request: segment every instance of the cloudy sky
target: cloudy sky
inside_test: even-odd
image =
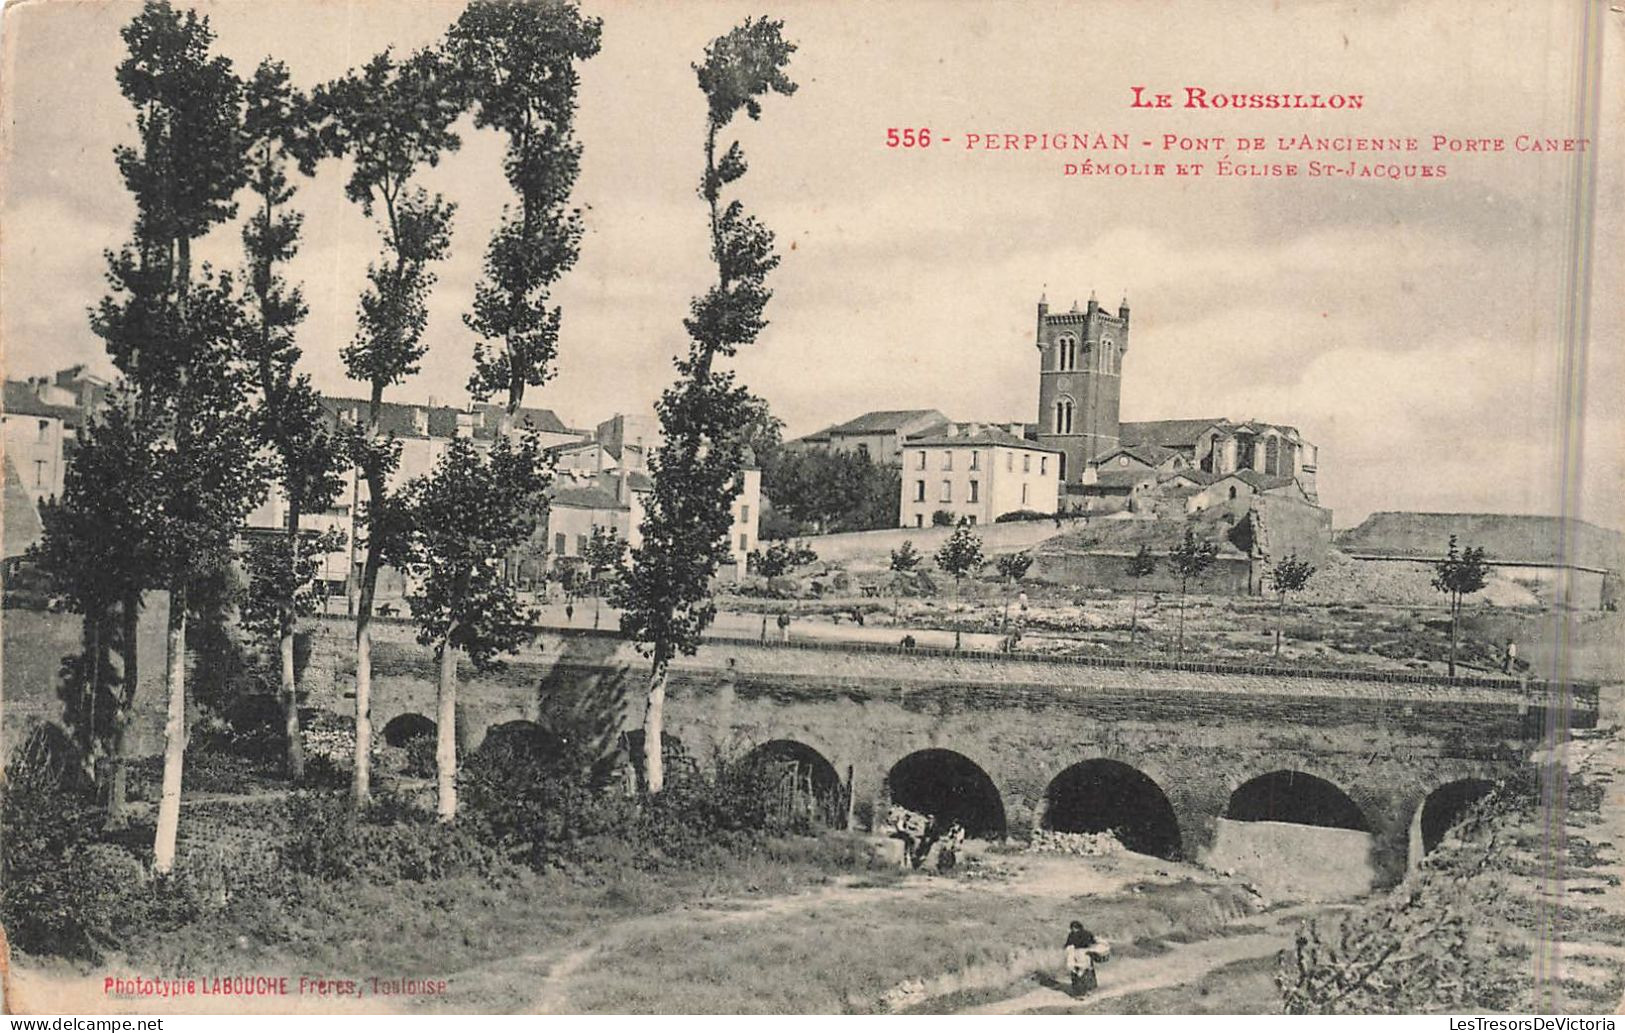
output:
[[[875,408],[934,407],[962,419],[1036,419],[1033,306],[1042,291],[1061,308],[1094,292],[1113,308],[1126,291],[1134,308],[1123,394],[1124,419],[1224,416],[1293,423],[1321,447],[1321,493],[1342,527],[1377,509],[1561,512],[1566,490],[1585,518],[1618,527],[1625,498],[1625,407],[1617,260],[1623,243],[1619,140],[1603,140],[1593,207],[1575,155],[1430,154],[1429,137],[1584,136],[1586,48],[1602,47],[1609,67],[1600,122],[1619,126],[1625,16],[1581,0],[1493,3],[1190,3],[778,3],[769,9],[800,47],[791,66],[800,92],[768,100],[762,121],[739,130],[751,165],[743,198],[777,234],[784,261],[772,279],[771,327],[736,366],[797,435]],[[581,261],[557,292],[565,317],[558,377],[533,399],[577,426],[649,405],[669,379],[689,298],[708,283],[704,212],[696,193],[704,108],[690,68],[709,39],[761,6],[688,1],[668,4],[589,3],[605,23],[603,52],[584,67],[578,134],[586,149],[577,196],[590,208]],[[108,369],[84,312],[102,290],[102,250],[126,240],[133,210],[110,158],[113,145],[132,140],[131,115],[112,78],[133,3],[39,0],[5,14],[6,149],[0,252],[0,331],[8,377],[42,373],[76,361]],[[1168,133],[1227,137],[1296,135],[1421,136],[1425,150],[1405,160],[1448,165],[1445,180],[1220,179],[1215,159],[1242,157],[1228,141],[1201,178],[1097,180],[1062,175],[1066,153],[966,151],[966,133],[1129,132],[1137,161],[1160,157],[1137,144]],[[391,46],[405,51],[434,41],[461,6],[432,0],[263,0],[204,4],[223,52],[245,72],[270,52],[308,88]],[[421,180],[459,204],[453,257],[440,269],[423,372],[387,397],[462,401],[472,341],[462,325],[485,243],[505,199],[498,137],[464,122],[464,147]],[[307,239],[294,269],[312,306],[302,337],[308,367],[324,390],[358,392],[339,362],[377,232],[342,195],[343,169],[331,162],[300,187]],[[1130,110],[1130,88],[1362,93],[1360,112]],[[887,127],[928,127],[951,142],[912,152],[885,148]],[[201,248],[217,264],[239,263],[236,227],[221,228]],[[1569,420],[1565,384],[1583,387],[1584,418]],[[1570,347],[1579,316],[1589,317],[1589,347]],[[1590,295],[1576,290],[1576,268],[1595,277]]]

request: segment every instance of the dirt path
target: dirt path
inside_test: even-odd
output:
[[[584,937],[552,950],[520,956],[451,975],[448,980],[457,990],[452,997],[424,1002],[437,1011],[458,1011],[478,1000],[483,1011],[494,996],[511,996],[515,987],[532,987],[529,997],[512,1000],[511,1012],[547,1014],[570,1013],[571,981],[603,952],[646,933],[671,927],[674,920],[696,926],[755,922],[845,901],[875,902],[917,895],[944,888],[934,880],[910,880],[879,888],[862,877],[852,877],[812,891],[762,900],[726,898],[683,906],[602,925]]]
[[[963,1010],[961,1014],[984,1015],[1004,1015],[1028,1013],[1049,1008],[1090,1005],[1144,991],[1193,983],[1214,969],[1245,959],[1269,956],[1290,945],[1296,928],[1301,919],[1325,910],[1325,905],[1305,905],[1246,920],[1251,925],[1263,918],[1271,919],[1268,929],[1261,932],[1212,938],[1173,947],[1161,955],[1118,959],[1097,967],[1100,987],[1084,1001],[1076,999],[1063,989],[1040,987],[1003,999]]]

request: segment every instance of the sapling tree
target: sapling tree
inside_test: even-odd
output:
[[[739,199],[723,202],[724,191],[744,175],[747,167],[739,141],[726,142],[721,138],[739,112],[757,120],[764,94],[791,95],[797,87],[783,71],[796,47],[781,36],[782,22],[751,19],[711,42],[695,72],[708,109],[704,145],[704,171],[698,191],[708,210],[710,253],[716,268],[716,282],[693,302],[685,326],[691,341],[687,353],[677,359],[678,381],[664,392],[657,407],[664,441],[649,460],[654,486],[647,504],[640,546],[633,551],[630,571],[617,590],[622,629],[651,660],[643,743],[646,788],[655,795],[664,785],[661,745],[667,670],[676,655],[693,655],[716,612],[709,580],[728,557],[733,501],[739,493],[743,466],[743,434],[752,417],[752,398],[731,372],[714,369],[715,362],[754,342],[765,325],[766,276],[778,263],[771,232],[747,213]]]
[[[959,605],[962,581],[965,576],[980,568],[985,563],[981,539],[970,527],[968,520],[962,518],[936,554],[936,563],[941,570],[954,578],[955,588],[955,609]],[[956,618],[955,625],[955,651],[961,648],[961,630]]]
[[[359,70],[317,88],[311,97],[312,129],[322,153],[348,159],[350,171],[345,193],[368,216],[379,220],[383,251],[368,268],[368,283],[359,301],[357,334],[341,354],[350,377],[368,385],[369,403],[364,422],[354,428],[348,447],[368,489],[358,525],[366,536],[356,612],[356,739],[351,792],[358,808],[370,799],[372,621],[378,576],[386,554],[400,547],[404,526],[389,494],[390,481],[399,463],[399,442],[382,432],[383,391],[416,372],[427,349],[423,336],[428,316],[428,300],[436,278],[431,268],[447,255],[455,205],[412,184],[413,175],[461,145],[451,127],[468,104],[462,79],[435,50],[422,50],[401,61],[386,50]]]
[[[601,603],[607,577],[610,585],[616,583],[625,570],[629,543],[620,536],[615,527],[595,525],[586,544],[586,549],[583,555],[594,596],[594,629],[599,629]]]
[[[531,538],[543,510],[551,471],[535,433],[499,437],[484,456],[467,437],[454,438],[428,475],[413,479],[399,494],[399,506],[411,529],[399,557],[416,584],[409,600],[420,643],[434,648],[439,661],[436,759],[439,819],[449,821],[456,815],[456,710],[458,654],[465,654],[477,670],[489,670],[530,638],[536,612],[520,601],[515,586],[502,575],[501,561]]]
[[[1191,529],[1187,528],[1182,542],[1168,553],[1167,560],[1179,579],[1179,604],[1177,646],[1177,655],[1183,657],[1183,638],[1186,596],[1189,583],[1207,570],[1216,559],[1217,550],[1213,542],[1205,540],[1198,541]]]
[[[1451,535],[1448,540],[1447,556],[1434,564],[1433,587],[1448,597],[1450,614],[1450,640],[1448,673],[1450,677],[1455,677],[1459,637],[1459,623],[1464,598],[1483,589],[1487,580],[1489,571],[1483,547],[1459,548],[1457,536]]]
[[[1157,560],[1147,545],[1142,545],[1136,553],[1130,557],[1126,565],[1126,572],[1133,581],[1131,612],[1130,645],[1134,645],[1137,629],[1138,602],[1141,580],[1155,572]]]
[[[121,373],[132,383],[132,417],[154,441],[155,507],[151,534],[144,536],[152,576],[149,585],[170,592],[165,661],[168,705],[163,779],[154,842],[156,870],[164,874],[173,868],[187,733],[185,663],[189,592],[201,577],[222,567],[245,514],[264,496],[266,473],[249,402],[252,383],[240,349],[245,333],[241,303],[231,276],[192,266],[192,243],[236,213],[233,197],[246,178],[241,112],[242,86],[226,58],[209,56],[214,37],[207,20],[190,11],[181,14],[162,0],[151,0],[122,32],[129,53],[116,74],[121,90],[136,110],[137,147],[119,146],[114,156],[137,209],[132,244],[107,257],[110,292],[92,312],[92,324]]]
[[[1315,567],[1292,554],[1274,566],[1269,575],[1271,589],[1278,595],[1278,609],[1274,651],[1274,657],[1279,658],[1281,650],[1284,621],[1284,609],[1287,595],[1304,589],[1315,572]]]
[[[917,550],[911,540],[904,540],[899,547],[890,553],[889,569],[896,575],[907,575],[917,569],[924,557]],[[894,614],[899,606],[901,577],[894,578]]]
[[[1011,595],[1015,590],[1016,586],[1025,576],[1032,564],[1033,558],[1029,551],[1001,554],[996,561],[996,569],[1005,583],[1004,603],[1002,622],[1003,630],[1008,634],[1009,624],[1009,608]]]
[[[247,625],[277,643],[280,695],[283,702],[287,773],[294,781],[303,777],[304,764],[293,641],[299,617],[314,610],[310,587],[318,568],[303,551],[336,552],[346,544],[330,535],[304,542],[300,529],[302,515],[326,510],[341,493],[347,460],[343,441],[332,432],[319,396],[307,377],[295,370],[302,353],[294,334],[308,312],[299,287],[287,284],[279,270],[297,254],[303,216],[287,207],[295,192],[287,174],[296,163],[313,172],[316,154],[306,130],[304,100],[290,85],[288,72],[281,63],[266,58],[245,85],[244,127],[253,207],[242,233],[247,263],[245,281],[246,347],[259,389],[261,433],[270,451],[286,509],[283,540],[256,542],[250,563],[252,603]]]
[[[464,323],[476,334],[475,369],[468,388],[476,399],[504,396],[503,434],[507,432],[528,387],[541,387],[552,374],[561,317],[560,309],[550,303],[552,286],[576,263],[583,230],[581,210],[569,201],[580,166],[581,147],[573,137],[579,77],[575,66],[598,53],[602,21],[583,17],[572,0],[539,3],[520,0],[477,0],[469,4],[447,35],[447,57],[469,87],[478,128],[495,128],[507,137],[502,171],[517,196],[517,205],[506,209],[485,254],[484,274]]]

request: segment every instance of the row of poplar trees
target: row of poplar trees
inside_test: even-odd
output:
[[[573,133],[580,65],[598,52],[602,27],[568,0],[474,0],[436,45],[402,57],[389,52],[305,94],[270,57],[244,79],[218,54],[207,18],[151,0],[122,32],[128,50],[116,78],[133,109],[137,140],[114,154],[137,211],[129,244],[106,255],[108,291],[89,315],[119,375],[109,400],[83,427],[60,502],[48,509],[41,558],[85,623],[68,716],[106,791],[108,824],[125,823],[127,730],[138,683],[137,627],[148,593],[167,592],[165,752],[154,861],[160,873],[174,865],[186,737],[186,623],[216,597],[206,588],[239,563],[251,577],[241,619],[278,643],[290,776],[302,775],[293,633],[312,606],[317,559],[344,544],[300,530],[300,517],[332,506],[352,468],[366,483],[355,630],[355,748],[352,795],[357,808],[370,801],[371,624],[379,572],[386,565],[411,572],[419,639],[438,653],[441,671],[437,750],[441,817],[456,814],[455,690],[459,654],[483,668],[527,639],[533,616],[499,577],[500,559],[532,536],[552,473],[535,436],[514,424],[527,392],[553,377],[562,314],[551,290],[579,256],[583,214],[570,202],[583,152]],[[691,342],[658,406],[665,444],[649,459],[654,482],[639,546],[617,595],[626,632],[651,660],[645,742],[648,790],[661,791],[661,715],[668,664],[695,649],[714,614],[708,584],[725,558],[747,424],[759,405],[720,363],[754,341],[765,325],[766,275],[777,265],[772,234],[728,196],[747,166],[728,129],[740,112],[757,119],[764,94],[795,91],[784,70],[793,49],[774,20],[749,20],[710,43],[695,71],[708,108],[699,194],[706,208],[715,278],[684,322]],[[434,269],[449,253],[455,204],[414,180],[460,146],[456,124],[471,111],[476,128],[504,136],[503,173],[514,194],[485,250],[483,273],[462,320],[473,341],[472,396],[506,402],[489,451],[457,438],[429,475],[394,486],[400,448],[380,423],[385,391],[420,369]],[[334,422],[299,364],[303,297],[283,275],[301,240],[295,180],[342,160],[346,195],[376,224],[381,241],[358,304],[355,336],[341,352],[349,376],[367,386],[367,411],[356,422]],[[242,210],[243,265],[232,272],[192,261],[193,244]],[[244,549],[240,529],[274,484],[288,502],[284,532]]]

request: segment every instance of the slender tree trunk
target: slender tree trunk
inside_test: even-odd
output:
[[[1179,600],[1177,643],[1177,657],[1182,659],[1183,653],[1183,637],[1185,610],[1185,583],[1182,579]]]
[[[370,744],[371,636],[370,632],[371,616],[370,594],[364,583],[362,595],[364,602],[358,609],[356,629],[355,724],[356,739],[352,777],[352,795],[354,804],[358,807],[365,806],[370,798]]]
[[[107,801],[106,828],[110,830],[123,830],[128,824],[127,803],[128,741],[127,729],[138,686],[138,635],[141,600],[139,592],[128,592],[121,604],[123,667],[121,674],[121,700],[114,716],[115,730],[113,740],[112,771]]]
[[[1131,595],[1131,619],[1130,638],[1129,642],[1132,647],[1135,642],[1137,627],[1137,609],[1138,593],[1137,589]]]
[[[356,617],[355,732],[356,737],[352,777],[352,795],[354,806],[360,809],[370,802],[370,762],[371,740],[370,706],[372,663],[371,627],[378,575],[381,564],[380,545],[380,528],[375,524],[388,490],[385,479],[369,455],[364,473],[369,487],[369,507],[374,523],[369,529]],[[368,447],[376,446],[379,436],[383,384],[375,382],[371,393],[367,434]],[[390,223],[392,227],[396,224],[392,215]]]
[[[457,810],[456,782],[457,776],[456,731],[457,652],[451,641],[451,628],[440,643],[436,753],[438,800],[438,817],[441,822],[451,822],[455,818]]]
[[[284,729],[286,741],[286,766],[290,781],[298,782],[304,778],[304,754],[299,714],[295,664],[295,640],[296,620],[294,600],[290,599],[285,602],[281,623],[279,648],[280,658],[280,690],[284,707]],[[290,562],[296,585],[300,559],[299,522],[299,507],[296,501],[290,501],[288,528],[290,543]]]
[[[960,585],[960,579],[956,577],[955,586],[954,609],[953,617],[955,626],[955,643],[954,647],[955,651],[960,651],[961,647],[961,629],[958,614],[960,607],[961,592]]]
[[[1278,617],[1275,640],[1274,656],[1279,659],[1281,652],[1282,638],[1282,634],[1284,622],[1284,605],[1286,594],[1283,592],[1279,594]]]
[[[1448,675],[1453,678],[1456,674],[1456,670],[1458,634],[1459,604],[1458,600],[1452,599],[1451,606],[1450,645],[1448,667]]]
[[[644,739],[643,743],[646,790],[652,796],[662,791],[664,783],[662,744],[663,730],[663,715],[666,687],[668,662],[664,656],[664,648],[657,646],[657,651],[650,675],[647,706],[644,723]]]
[[[166,743],[161,791],[154,845],[154,867],[159,874],[168,874],[173,868],[175,859],[186,737],[185,648],[187,616],[186,590],[182,587],[172,590],[166,640],[166,680],[168,688],[168,705],[165,732]]]
[[[598,630],[600,626],[601,593],[595,588],[594,596],[595,600],[594,619],[593,630]]]

